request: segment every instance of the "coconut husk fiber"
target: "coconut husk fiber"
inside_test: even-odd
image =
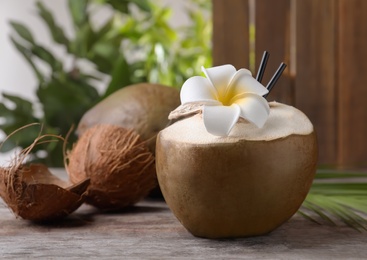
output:
[[[85,178],[90,178],[91,183],[88,189],[88,193],[86,202],[103,210],[118,210],[134,204],[146,196],[154,188],[158,185],[156,177],[155,168],[154,157],[140,137],[135,131],[114,125],[104,124],[100,124],[87,129],[82,135],[71,151],[68,155],[68,172],[71,182],[76,183]]]

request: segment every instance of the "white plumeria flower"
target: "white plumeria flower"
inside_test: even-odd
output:
[[[270,109],[267,100],[262,96],[269,92],[263,85],[253,78],[250,71],[246,69],[241,69],[237,71],[232,65],[224,65],[206,69],[202,66],[202,70],[206,77],[196,76],[190,78],[183,84],[180,95],[182,105],[187,103],[198,102],[204,104],[203,109],[203,118],[204,124],[208,132],[214,135],[221,136],[227,136],[237,121],[241,117],[261,128],[265,123],[270,113]]]

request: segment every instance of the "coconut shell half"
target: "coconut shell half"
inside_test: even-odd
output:
[[[48,168],[41,164],[33,164],[29,166],[23,165],[5,168],[0,168],[0,196],[12,211],[21,218],[33,221],[49,221],[59,219],[68,215],[80,207],[85,200],[85,193],[90,182],[90,179],[85,179],[73,185],[66,182],[51,174]]]

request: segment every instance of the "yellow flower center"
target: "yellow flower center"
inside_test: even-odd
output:
[[[220,101],[221,102],[223,106],[231,106],[233,102],[233,100],[232,100],[234,96],[236,96],[237,93],[231,89],[230,89],[225,92],[227,93],[218,94],[218,101]]]

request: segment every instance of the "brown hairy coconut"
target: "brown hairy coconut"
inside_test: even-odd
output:
[[[35,221],[48,221],[58,219],[67,216],[78,208],[85,201],[85,192],[89,183],[89,179],[84,179],[74,185],[65,182],[51,174],[47,167],[41,164],[35,164],[28,166],[19,163],[12,166],[4,168],[0,168],[0,196],[16,215],[24,219]]]
[[[312,124],[302,112],[290,106],[272,102],[270,106],[270,116],[264,127],[260,129],[244,120],[239,120],[228,137],[219,137],[209,134],[204,127],[201,114],[197,114],[179,121],[160,132],[157,139],[156,161],[158,180],[166,202],[181,223],[195,236],[211,238],[239,237],[259,235],[268,233],[286,221],[298,210],[305,198],[312,183],[316,169],[317,157],[317,144],[316,137]],[[186,108],[183,114],[189,114],[191,108]]]
[[[156,136],[160,130],[167,126],[168,122],[167,118],[170,112],[177,107],[180,103],[179,91],[174,88],[158,84],[141,83],[128,86],[116,91],[86,112],[79,123],[77,131],[80,136],[89,128],[97,124],[108,124],[117,125],[128,129],[132,129],[138,133],[143,141],[147,141],[147,145],[152,153],[155,153]]]
[[[67,169],[71,181],[75,183],[85,178],[90,178],[91,183],[88,189],[87,202],[103,210],[117,210],[134,204],[147,195],[157,184],[155,170],[154,157],[136,132],[118,126],[112,125],[100,124],[87,129],[80,137],[73,149],[68,156],[69,163]]]

